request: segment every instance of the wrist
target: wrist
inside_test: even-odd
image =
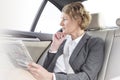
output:
[[[58,47],[56,45],[52,44],[51,45],[49,50],[52,51],[57,51],[58,49]]]
[[[49,49],[49,52],[52,53],[58,53],[56,52],[58,51],[54,50]]]

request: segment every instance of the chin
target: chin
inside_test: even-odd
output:
[[[63,30],[62,32],[65,34],[68,34]]]
[[[64,30],[61,31],[65,34],[70,34]]]

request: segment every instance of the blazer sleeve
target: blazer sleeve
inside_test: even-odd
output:
[[[46,58],[43,65],[43,66],[46,70],[47,68],[50,64],[54,57],[56,53],[51,53],[48,51]]]
[[[57,52],[55,53],[51,53],[48,51],[46,58],[43,64],[43,66],[46,70],[47,69],[53,60],[55,56],[55,55],[60,54],[64,53],[63,52],[63,48],[66,41],[65,39],[62,44],[60,46]]]
[[[55,76],[56,74],[56,80],[97,80],[97,77],[100,70],[102,66],[104,59],[104,41],[102,39],[98,38],[91,38],[88,42],[87,46],[89,50],[88,51],[87,59],[86,60],[82,66],[81,67],[80,71],[78,73],[72,74],[57,74],[56,72]]]

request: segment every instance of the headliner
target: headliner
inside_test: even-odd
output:
[[[61,11],[64,5],[68,4],[69,3],[79,1],[83,2],[84,1],[88,1],[86,0],[47,0],[49,1],[53,4]]]

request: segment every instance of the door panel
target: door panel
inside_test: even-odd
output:
[[[46,41],[34,42],[24,41],[24,43],[28,50],[31,56],[36,63],[37,61],[42,54],[48,47],[50,45],[51,41]]]

